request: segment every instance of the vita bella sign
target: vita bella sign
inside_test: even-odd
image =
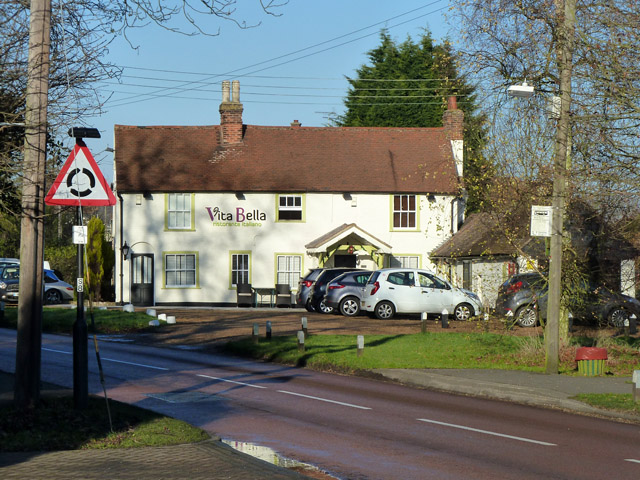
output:
[[[45,204],[50,205],[85,206],[104,206],[115,205],[116,200],[114,195],[101,172],[88,147],[76,144],[45,198]]]

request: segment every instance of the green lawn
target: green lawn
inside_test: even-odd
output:
[[[365,345],[361,356],[357,356],[357,341],[355,336],[312,335],[305,340],[305,352],[299,352],[296,337],[274,337],[270,341],[263,338],[256,343],[248,339],[228,343],[224,348],[229,353],[288,364],[320,369],[340,370],[347,373],[362,370],[384,368],[481,368],[544,371],[545,352],[542,338],[537,338],[481,333],[469,333],[453,334],[449,332],[391,336],[365,336]],[[608,374],[628,376],[640,365],[640,339],[618,339],[609,341],[607,348],[609,355],[606,370]],[[562,349],[560,367],[561,373],[576,374],[575,349],[589,339],[578,339],[576,343]]]

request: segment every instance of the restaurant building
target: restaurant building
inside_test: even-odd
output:
[[[239,83],[224,82],[219,126],[115,126],[115,191],[119,203],[114,207],[114,235],[116,247],[116,301],[141,305],[235,305],[237,283],[251,283],[254,287],[267,289],[279,284],[289,284],[295,292],[300,277],[313,267],[351,266],[373,269],[389,266],[415,266],[434,269],[428,255],[456,232],[463,221],[464,203],[462,147],[463,113],[457,109],[455,97],[450,97],[441,128],[416,128],[303,127],[297,120],[287,126],[243,125]]]

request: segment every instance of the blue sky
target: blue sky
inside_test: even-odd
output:
[[[387,28],[394,39],[402,41],[409,35],[415,39],[427,28],[438,42],[448,34],[445,16],[449,6],[449,0],[405,0],[394,2],[387,0],[292,0],[280,10],[279,18],[262,14],[257,0],[240,0],[236,18],[244,18],[249,23],[263,22],[255,28],[241,29],[229,22],[213,19],[208,21],[213,32],[220,26],[220,35],[190,37],[169,32],[152,25],[130,32],[130,41],[139,48],[133,50],[122,37],[111,44],[109,60],[125,69],[120,85],[115,80],[99,86],[101,93],[109,98],[103,115],[84,119],[84,124],[100,129],[101,140],[86,140],[108,182],[113,178],[112,154],[104,151],[113,145],[113,125],[218,125],[222,80],[240,80],[244,123],[256,125],[287,125],[297,119],[305,126],[325,126],[329,112],[342,113],[347,86],[344,76],[353,76],[357,68],[368,61],[366,53],[378,45],[380,29]]]

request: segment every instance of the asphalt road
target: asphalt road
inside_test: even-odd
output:
[[[574,479],[640,479],[640,429],[635,426],[518,405],[415,389],[364,378],[347,377],[187,350],[149,347],[123,343],[101,342],[100,350],[109,396],[185,420],[223,438],[267,446],[285,456],[314,464],[340,478],[365,479],[541,479],[559,478]],[[43,334],[42,379],[64,386],[72,387],[72,349],[70,337]],[[15,331],[0,329],[0,370],[13,371],[15,359]],[[95,355],[89,351],[90,391],[101,395]]]

